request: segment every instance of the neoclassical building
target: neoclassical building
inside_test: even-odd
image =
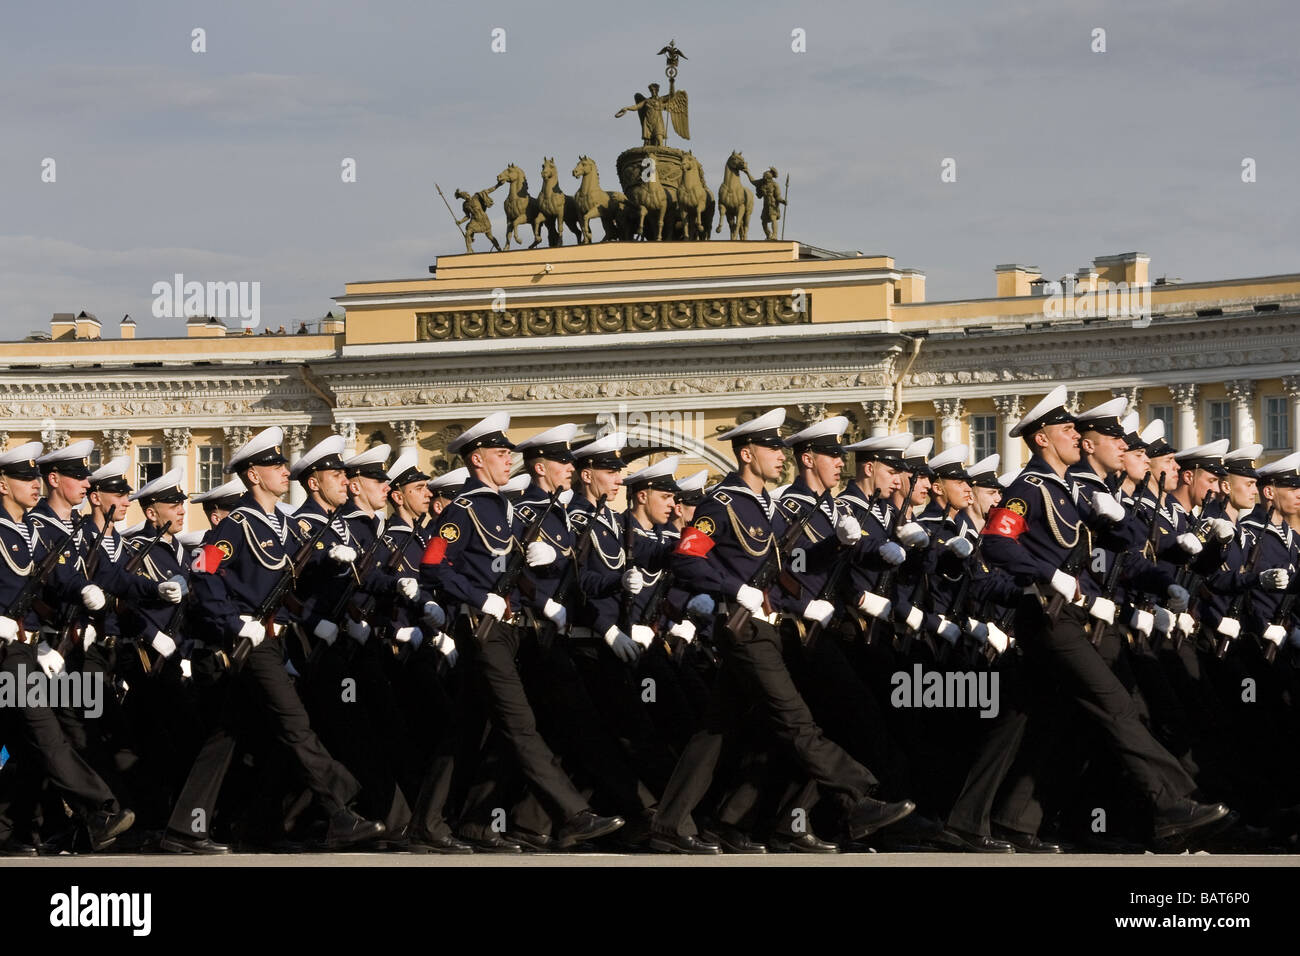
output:
[[[190,319],[185,337],[141,340],[128,320],[112,338],[89,313],[54,315],[49,340],[0,343],[0,440],[8,446],[35,438],[53,446],[89,436],[101,459],[129,453],[140,481],[183,463],[193,492],[218,483],[227,457],[254,429],[282,424],[291,457],[333,431],[355,450],[383,440],[398,450],[415,449],[425,470],[445,470],[447,441],[491,410],[508,410],[516,440],[563,421],[627,430],[637,444],[677,446],[685,456],[683,470],[726,471],[729,451],[715,437],[740,420],[780,404],[793,424],[844,413],[858,437],[900,428],[935,436],[936,448],[963,441],[979,456],[997,451],[1008,468],[1023,463],[1024,445],[1006,435],[1025,407],[1062,382],[1081,408],[1122,394],[1145,421],[1160,416],[1180,448],[1221,437],[1264,444],[1264,461],[1300,448],[1300,274],[1149,284],[1149,258],[1141,253],[1101,256],[1056,287],[1030,265],[998,265],[991,298],[926,302],[924,275],[884,257],[832,252],[796,242],[712,241],[589,245],[440,257],[427,277],[349,282],[335,299],[347,317],[326,319],[309,335],[244,334],[215,320]],[[204,527],[203,515],[192,508],[191,527]]]

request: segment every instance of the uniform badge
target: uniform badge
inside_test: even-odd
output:
[[[315,547],[319,550],[323,550],[324,546],[323,541],[317,541]]]
[[[718,492],[715,496],[716,500],[725,505],[730,503],[731,499],[730,495],[724,492]]]
[[[799,514],[801,509],[800,503],[792,497],[782,502],[782,507],[793,515]]]
[[[716,529],[714,521],[710,518],[706,516],[700,518],[694,523],[694,527],[704,534],[711,537],[714,533]]]
[[[1003,506],[1010,511],[1022,517],[1027,514],[1027,505],[1025,501],[1018,498],[1013,498]]]
[[[460,534],[458,527],[453,524],[445,524],[439,530],[440,536],[450,542],[454,542],[459,538]]]
[[[223,556],[223,560],[229,560],[233,554],[233,548],[230,542],[222,540],[216,543],[215,547],[220,550]]]
[[[302,534],[308,536],[312,534],[312,529],[310,523],[305,519],[299,519],[299,528]]]

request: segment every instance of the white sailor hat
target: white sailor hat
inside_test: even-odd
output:
[[[869,438],[859,442],[844,446],[846,452],[854,452],[858,463],[876,461],[900,469],[905,467],[905,452],[913,442],[912,432],[906,431],[888,435]]]
[[[511,449],[515,447],[504,434],[510,426],[510,415],[504,412],[497,412],[488,416],[469,428],[456,438],[448,443],[447,450],[449,454],[459,454],[464,457],[481,447],[491,447]]]
[[[36,459],[42,454],[43,447],[42,443],[33,441],[22,444],[0,454],[0,475],[25,480],[39,478],[40,474]]]
[[[968,446],[964,444],[956,444],[944,450],[927,462],[928,466],[935,478],[960,481],[969,481],[970,477],[964,466],[965,461],[969,454]]]
[[[702,501],[705,495],[704,491],[708,478],[708,469],[702,469],[676,482],[677,488],[677,500],[684,504],[695,505]]]
[[[1111,437],[1125,438],[1126,430],[1121,420],[1128,405],[1127,399],[1121,396],[1081,412],[1075,420],[1079,432],[1091,431]]]
[[[529,462],[539,458],[543,458],[563,464],[573,463],[570,445],[578,430],[577,424],[566,423],[544,431],[521,442],[515,446],[515,450],[523,454],[524,461]]]
[[[1180,470],[1202,469],[1221,477],[1227,474],[1222,461],[1230,443],[1228,439],[1221,439],[1216,441],[1192,447],[1177,453],[1176,458]]]
[[[314,472],[329,470],[344,470],[344,463],[341,455],[344,448],[344,440],[341,435],[335,434],[327,437],[309,449],[292,464],[289,477],[304,483]]]
[[[1300,452],[1296,452],[1276,461],[1260,467],[1257,473],[1262,483],[1271,484],[1275,486],[1292,488],[1300,487]]]
[[[279,426],[271,426],[254,436],[234,453],[224,469],[225,474],[234,474],[251,466],[265,466],[287,464],[288,460],[282,452],[283,432]]]
[[[42,475],[47,475],[53,471],[74,479],[86,479],[90,478],[89,457],[94,448],[94,442],[88,438],[71,443],[62,448],[49,451],[34,460]]]
[[[902,456],[903,466],[906,470],[922,475],[932,475],[926,461],[933,446],[933,437],[927,436],[911,442],[905,449]]]
[[[1043,427],[1054,424],[1065,424],[1075,420],[1066,408],[1067,390],[1063,384],[1055,388],[1027,412],[1009,432],[1010,437],[1029,436]]]
[[[379,444],[343,461],[343,467],[348,478],[367,477],[379,481],[385,481],[389,478],[386,468],[387,460],[392,448],[387,444]]]
[[[460,467],[437,477],[430,479],[427,483],[429,490],[438,496],[450,499],[455,497],[469,478],[468,468]]]
[[[1018,477],[1022,470],[1018,469],[1015,471],[1008,471],[998,476],[997,483],[1002,489],[1008,488]]]
[[[198,504],[216,504],[220,502],[225,502],[228,498],[231,504],[246,493],[247,489],[242,480],[237,477],[230,481],[226,482],[207,491],[197,494],[191,498],[191,502]]]
[[[281,501],[276,503],[276,510],[281,514],[288,517],[294,516],[299,508],[285,502]]]
[[[1144,450],[1144,445],[1139,434],[1140,420],[1138,413],[1134,411],[1125,416],[1122,422],[1126,442],[1130,451]]]
[[[749,444],[756,444],[774,448],[784,448],[785,444],[780,435],[780,428],[784,424],[786,413],[785,408],[776,408],[734,428],[720,435],[719,440],[732,442],[734,447]]]
[[[1257,477],[1252,461],[1261,454],[1263,450],[1262,444],[1252,443],[1230,451],[1224,455],[1223,463],[1228,474],[1251,478]]]
[[[195,547],[201,543],[206,532],[201,530],[179,532],[175,536],[175,540],[180,543],[182,547],[187,549]]]
[[[142,507],[147,507],[155,502],[166,503],[177,503],[187,501],[188,497],[182,486],[185,473],[184,465],[169,471],[147,483],[131,495],[129,500],[140,502]]]
[[[849,423],[845,416],[836,416],[814,423],[785,439],[785,446],[792,448],[798,456],[806,451],[838,457],[844,457],[845,451],[839,440],[846,430]]]
[[[129,494],[132,490],[125,476],[131,465],[131,460],[128,456],[122,455],[114,458],[90,474],[90,491],[106,492],[121,494]]]
[[[575,466],[579,470],[586,468],[617,471],[625,467],[626,463],[618,454],[627,444],[628,436],[622,431],[613,431],[572,450]]]
[[[1163,419],[1157,418],[1150,422],[1139,434],[1139,438],[1145,447],[1150,458],[1156,458],[1177,453],[1177,449],[1166,441],[1165,434],[1165,427]]]
[[[969,466],[966,470],[972,486],[996,489],[1002,487],[998,484],[997,471],[1000,464],[1000,455],[995,453],[987,456]]]
[[[531,483],[531,476],[525,473],[516,476],[510,479],[498,488],[501,493],[510,495],[519,494],[526,490]]]
[[[402,454],[387,472],[385,478],[392,488],[399,488],[416,481],[429,481],[431,477],[418,469],[418,459],[416,451],[407,451]]]
[[[656,490],[675,493],[680,489],[674,480],[673,475],[679,464],[679,457],[669,456],[659,462],[645,467],[625,477],[624,485],[630,496],[643,489]]]

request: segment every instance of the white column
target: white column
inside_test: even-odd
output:
[[[165,428],[162,433],[168,453],[168,471],[180,468],[181,476],[181,485],[188,490],[190,486],[187,478],[189,449],[192,436],[189,428]],[[189,512],[187,509],[185,523],[187,531],[189,523]]]
[[[291,463],[304,453],[309,426],[304,425],[291,425],[284,427],[285,455],[289,458]],[[290,481],[288,496],[288,503],[291,507],[296,508],[304,503],[308,497],[306,491],[298,481]]]
[[[1111,388],[1113,398],[1124,397],[1127,401],[1124,417],[1138,410],[1141,398],[1142,390],[1141,386],[1135,386],[1126,388]]]
[[[889,434],[893,420],[895,408],[893,401],[872,401],[860,403],[870,424],[870,437],[882,437]]]
[[[1011,436],[1010,432],[1024,413],[1024,406],[1020,395],[994,397],[995,408],[1000,418],[1001,432],[1001,451],[1000,468],[1003,473],[1023,467],[1025,448],[1023,441],[1018,437]]]
[[[1178,421],[1177,434],[1174,439],[1174,444],[1181,450],[1197,445],[1196,406],[1199,389],[1196,384],[1179,384],[1169,386],[1178,410]]]
[[[1292,432],[1291,451],[1300,451],[1300,376],[1289,376],[1282,379],[1282,383],[1287,395],[1290,399],[1289,415]]]
[[[408,452],[418,453],[418,440],[420,432],[420,422],[412,420],[401,420],[389,422],[391,427],[398,440],[399,447],[398,452],[398,457]]]
[[[1235,380],[1226,383],[1228,395],[1233,402],[1234,412],[1233,447],[1237,447],[1255,442],[1255,426],[1253,414],[1253,403],[1255,391],[1255,383],[1250,380]]]
[[[334,432],[342,436],[344,440],[344,452],[342,456],[346,459],[352,457],[356,454],[357,425],[355,421],[348,419],[333,422],[331,427]]]
[[[961,443],[962,433],[962,419],[964,415],[964,405],[962,399],[940,399],[932,402],[940,419],[939,437],[939,446],[936,451],[942,450]]]

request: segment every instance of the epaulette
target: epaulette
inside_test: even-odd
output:
[[[1043,483],[1041,476],[1030,474],[1023,476],[1024,480],[1028,483],[1035,486],[1041,486]]]
[[[725,492],[717,492],[714,496],[717,501],[724,505],[730,504],[732,498]]]
[[[799,515],[803,510],[801,506],[799,496],[786,494],[782,499],[780,503],[781,507],[792,515]]]
[[[531,522],[534,518],[536,513],[531,504],[521,504],[515,507],[519,514],[523,517],[525,521]]]
[[[245,515],[239,511],[232,511],[229,516],[231,520],[241,524],[247,520]]]
[[[472,506],[472,500],[464,496],[459,496],[454,500],[454,504],[463,508],[468,509]]]

